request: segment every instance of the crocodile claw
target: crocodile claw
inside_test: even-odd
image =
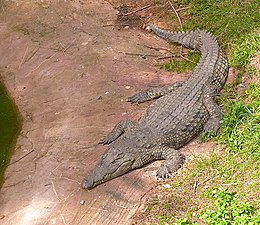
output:
[[[98,143],[99,144],[101,144],[106,145],[111,143],[112,142],[114,141],[110,138],[108,137],[104,137],[100,139]]]
[[[147,93],[141,92],[139,93],[138,93],[132,96],[128,97],[127,102],[136,103],[142,103],[150,100],[150,98]]]
[[[161,166],[158,170],[156,174],[157,179],[158,178],[167,179],[171,177],[172,176],[170,170],[166,167],[168,166]]]
[[[129,102],[133,104],[134,103],[140,103],[143,101],[140,101],[140,96],[139,98],[138,94],[135,94],[135,95],[128,97],[127,102]]]

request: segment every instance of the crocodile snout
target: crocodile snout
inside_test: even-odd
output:
[[[94,188],[94,183],[93,179],[89,178],[87,178],[83,180],[82,183],[82,187],[85,189],[90,189]]]
[[[133,165],[135,161],[134,157],[130,154],[123,153],[118,150],[113,148],[109,148],[108,150],[87,177],[83,179],[82,183],[82,187],[85,189],[91,189],[101,184],[114,178],[122,175],[133,169]]]

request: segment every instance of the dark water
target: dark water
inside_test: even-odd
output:
[[[2,181],[4,169],[8,161],[8,158],[10,155],[11,150],[15,142],[18,133],[20,129],[20,119],[18,111],[14,103],[6,91],[5,88],[1,82],[0,83],[0,186]]]

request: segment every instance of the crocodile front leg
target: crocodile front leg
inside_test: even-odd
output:
[[[221,109],[217,104],[215,101],[215,96],[216,98],[217,92],[215,86],[211,85],[207,85],[209,86],[204,86],[203,90],[203,94],[202,99],[203,103],[207,110],[210,116],[208,121],[207,122],[204,127],[204,131],[205,133],[210,132],[214,132],[212,133],[216,134],[220,126],[220,122],[222,115]]]
[[[122,120],[124,121],[120,121],[107,136],[100,139],[99,144],[109,144],[115,140],[120,136],[127,130],[132,129],[136,126],[136,123],[130,120]]]
[[[166,146],[162,147],[161,147],[154,152],[154,157],[159,160],[161,159],[165,159],[165,160],[161,165],[157,172],[156,176],[159,178],[168,178],[182,166],[185,160],[185,157],[179,151],[172,148],[170,148]]]
[[[133,103],[140,103],[148,101],[154,99],[158,98],[167,94],[174,91],[183,85],[185,81],[178,81],[173,84],[169,86],[161,87],[150,88],[146,90],[140,92],[132,96],[128,97],[128,100],[126,101]]]

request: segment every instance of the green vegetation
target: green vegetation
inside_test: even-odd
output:
[[[193,70],[200,58],[200,53],[191,51],[187,51],[187,57],[190,61],[173,58],[168,62],[161,64],[160,67],[161,68],[167,71],[172,71],[174,70],[178,72],[178,73],[185,72],[191,70]]]
[[[217,138],[220,143],[226,145],[226,150],[230,152],[239,153],[252,158],[256,158],[260,160],[260,97],[260,84],[250,83],[247,88],[247,89],[240,93],[238,97],[233,94],[235,94],[233,90],[230,86],[226,86],[225,91],[221,95],[222,100],[222,104],[224,104],[225,112],[223,116],[221,127],[221,131]]]
[[[213,33],[222,47],[228,52],[230,51],[230,65],[233,67],[241,67],[245,66],[249,63],[250,57],[256,53],[260,46],[259,40],[260,38],[259,33],[260,9],[258,0],[250,0],[246,1],[234,0],[235,1],[223,0],[220,1],[216,0],[179,0],[175,3],[181,8],[185,6],[189,6],[189,9],[180,11],[178,15],[186,21],[183,25],[183,29],[186,30],[203,29]],[[189,61],[179,58],[175,59],[171,66],[172,70],[181,71],[186,71],[181,68],[186,66],[190,69],[194,68],[199,58],[193,55],[197,55],[198,52],[188,51],[187,58],[195,62],[191,66]],[[176,22],[176,16],[172,13],[171,19]],[[179,30],[179,27],[173,27],[172,30]],[[172,62],[167,62],[168,64]]]
[[[232,46],[236,42],[240,39],[241,36],[245,36],[251,33],[259,24],[260,18],[259,9],[260,9],[258,0],[249,0],[245,1],[235,0],[232,1],[228,0],[182,0],[178,1],[178,3],[189,4],[190,8],[190,12],[184,12],[184,13],[189,13],[189,18],[184,25],[184,30],[195,29],[205,29],[213,33],[216,37],[219,42],[224,48]]]
[[[260,199],[259,195],[260,185],[260,87],[259,63],[253,67],[253,59],[259,58],[260,40],[260,30],[259,26],[260,16],[259,0],[240,1],[236,0],[232,1],[203,0],[180,0],[174,2],[181,8],[187,9],[179,11],[179,15],[183,21],[184,30],[200,28],[205,29],[213,33],[228,56],[231,73],[232,81],[227,84],[217,100],[221,106],[224,113],[219,134],[215,137],[210,136],[216,143],[214,148],[207,156],[195,156],[188,159],[186,164],[177,174],[173,181],[166,181],[159,187],[158,196],[154,196],[147,204],[144,214],[145,220],[140,219],[140,224],[158,224],[162,225],[171,224],[183,225],[190,224],[221,224],[225,225],[240,224],[255,225],[260,223]],[[186,66],[190,69],[196,65],[182,59],[175,59],[160,66],[166,70],[185,71]],[[186,56],[193,61],[198,61],[197,52],[188,51]],[[176,20],[174,13],[171,19]],[[202,140],[208,138],[202,136]]]
[[[209,155],[204,157],[198,156],[188,159],[185,165],[177,174],[173,181],[164,182],[159,188],[159,195],[155,196],[147,204],[146,209],[144,213],[146,218],[145,222],[148,220],[150,225],[161,224],[161,225],[172,224],[215,224],[238,224],[239,218],[232,217],[240,208],[244,206],[244,202],[247,202],[251,212],[246,211],[241,213],[241,220],[246,217],[248,221],[260,219],[259,178],[260,165],[259,160],[248,157],[244,158],[238,154],[225,152],[218,145]],[[225,201],[225,195],[232,195],[232,206],[235,211],[230,211],[230,205],[225,205],[221,204]],[[218,222],[224,217],[228,217],[224,214],[229,212],[229,222],[225,223]],[[250,224],[254,225],[259,223],[239,223],[242,224]],[[205,223],[200,223],[203,219]],[[223,213],[219,212],[222,208]],[[147,223],[138,223],[141,224],[147,224]]]
[[[0,185],[5,166],[13,143],[18,131],[19,131],[20,127],[20,121],[16,111],[16,108],[5,89],[5,88],[0,81],[0,100],[1,98],[0,105]]]
[[[213,225],[226,224],[231,224],[236,225],[245,224],[256,225],[260,224],[260,210],[256,210],[250,203],[241,202],[239,203],[234,193],[230,193],[226,189],[222,190],[214,190],[208,197],[211,201],[215,208],[212,210],[209,209],[201,211],[197,217],[197,218],[201,219],[204,223]],[[177,225],[188,225],[190,224],[194,225],[199,224],[190,222],[186,218],[184,219],[177,219],[176,222]]]
[[[234,44],[232,45],[230,59],[230,66],[236,68],[240,68],[247,67],[250,63],[250,58],[255,55],[259,54],[260,44],[260,29],[258,26],[258,29],[252,30],[254,31],[248,34],[250,35],[243,36]]]

